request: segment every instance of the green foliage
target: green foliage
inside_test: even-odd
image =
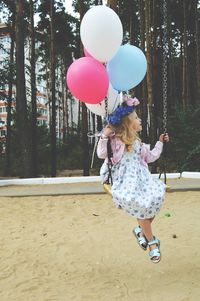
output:
[[[58,150],[58,168],[59,170],[68,169],[81,169],[82,167],[82,149],[81,145],[80,140],[77,134],[69,134],[66,140],[66,142],[61,145]]]
[[[189,105],[185,110],[181,107],[177,107],[173,115],[169,119],[169,126],[170,142],[167,148],[167,170],[180,172],[185,171],[200,171],[200,132],[199,128],[200,112],[200,107],[195,108]]]
[[[79,30],[79,23],[77,19],[64,11],[63,1],[55,1],[54,27],[55,37],[55,46],[56,56],[61,54],[66,57],[66,62],[67,60],[68,66],[71,62],[71,53],[72,51],[76,52],[79,47],[79,41],[77,37]],[[38,54],[40,55],[44,54],[43,61],[45,61],[49,55],[49,46],[50,24],[50,10],[49,1],[43,0],[38,7],[38,11],[40,15],[40,20],[37,27],[37,38],[39,42],[40,40],[40,45]]]
[[[168,10],[168,34],[170,43],[168,82],[168,107],[171,111],[175,103],[176,107],[169,119],[169,132],[171,140],[167,147],[167,155],[166,159],[161,158],[160,164],[162,165],[164,160],[167,164],[167,171],[180,171],[184,170],[199,171],[200,167],[200,132],[198,127],[200,118],[200,107],[191,107],[183,108],[176,105],[183,102],[182,98],[184,85],[188,85],[190,93],[189,95],[190,103],[198,103],[198,94],[193,77],[196,73],[194,71],[197,63],[193,49],[195,49],[195,35],[194,18],[189,17],[195,12],[191,12],[192,2],[186,2],[187,14],[186,19],[186,42],[184,42],[184,20],[183,1],[179,0],[167,0]],[[55,36],[56,68],[67,69],[61,72],[65,74],[68,67],[72,62],[73,57],[77,58],[81,56],[80,41],[80,22],[79,18],[74,17],[65,11],[64,0],[55,0],[54,28]],[[151,20],[150,24],[152,39],[152,43],[156,42],[152,48],[152,58],[158,63],[152,71],[154,79],[156,112],[159,126],[162,122],[160,118],[162,109],[162,103],[161,72],[163,41],[162,42],[163,28],[163,23],[162,0],[151,1],[151,10],[154,16],[149,16]],[[49,82],[50,60],[50,0],[43,0],[39,1],[34,1],[35,12],[39,13],[40,19],[36,29],[36,38],[37,42],[36,53],[36,61],[43,63],[43,68],[36,74],[38,82],[43,79]],[[141,18],[144,7],[145,1],[122,0],[118,2],[118,13],[123,25],[125,36],[129,37],[131,42],[135,45],[141,45]],[[82,162],[83,152],[81,143],[77,132],[73,128],[73,133],[68,133],[64,142],[57,141],[57,149],[58,153],[57,164],[57,169],[77,169],[82,168]],[[38,126],[38,166],[40,175],[50,176],[51,167],[51,139],[49,129],[43,126]],[[18,140],[16,134],[15,121],[15,117],[13,116],[14,125],[12,126],[11,137],[11,152],[12,176],[18,176],[18,172],[20,167]],[[6,101],[7,95],[4,90],[5,86],[9,83],[10,66],[8,57],[0,68],[0,99]],[[13,19],[10,17],[15,15],[15,9],[16,1],[0,1],[0,8],[9,26],[11,25]],[[73,0],[74,11],[81,13],[81,16],[92,6],[99,1],[92,0],[88,1]],[[187,83],[183,83],[183,65],[184,49],[187,45],[187,56],[188,60],[187,65],[188,71]],[[29,2],[25,0],[25,21],[28,22],[29,13]],[[3,153],[1,157],[1,169],[3,169],[5,159]],[[62,101],[62,92],[58,91],[58,101]],[[95,157],[95,166],[99,165],[100,160]],[[25,22],[26,33],[27,37],[29,27]],[[200,12],[200,0],[198,0],[199,5],[198,8],[198,17]],[[73,121],[73,111],[68,107]],[[66,90],[67,97],[71,97],[69,91]],[[30,140],[31,138],[31,125],[29,125]],[[0,147],[0,151],[4,148],[1,141]],[[30,71],[30,67],[26,66],[26,70]],[[146,38],[146,32],[144,31],[144,38]],[[15,73],[13,81],[15,84]],[[194,92],[196,98],[192,97]],[[60,83],[58,76],[57,83]],[[89,152],[92,153],[92,146]],[[0,49],[4,46],[0,44]],[[197,22],[199,25],[199,16]]]
[[[73,133],[67,135],[65,143],[60,143],[57,140],[57,170],[72,169],[82,169],[82,149],[79,137],[78,137],[77,133]],[[51,140],[50,133],[49,129],[45,126],[38,126],[37,129],[38,156],[38,176],[50,176],[51,172]],[[12,173],[10,176],[14,177],[19,175],[20,163],[19,156],[20,158],[20,152],[15,123],[12,127],[11,134],[11,161],[12,167],[11,169]],[[0,141],[0,150],[1,154],[0,159],[0,174],[2,177],[4,173],[5,161],[5,153],[2,153],[4,143]]]

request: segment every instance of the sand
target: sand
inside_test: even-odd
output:
[[[140,249],[132,233],[132,229],[136,224],[136,220],[115,207],[108,195],[55,196],[12,198],[0,197],[0,209],[1,213],[0,230],[0,301],[80,301],[115,301],[119,300],[166,301],[195,301],[200,300],[200,237],[199,233],[200,223],[200,192],[167,193],[165,204],[154,223],[154,231],[161,241],[162,261],[158,264],[151,263],[148,257],[148,252]]]

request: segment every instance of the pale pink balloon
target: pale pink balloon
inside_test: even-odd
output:
[[[66,80],[69,89],[74,96],[80,100],[87,103],[95,104],[100,102],[103,100],[107,93],[109,85],[109,78],[106,69],[103,64],[94,59],[90,57],[83,57],[78,59],[71,64],[67,72]]]
[[[92,57],[93,59],[93,56],[88,52],[86,48],[84,48],[84,53],[85,57]]]

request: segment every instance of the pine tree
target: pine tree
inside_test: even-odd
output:
[[[31,0],[30,1],[30,35],[31,40],[30,53],[31,77],[31,109],[32,107],[31,114],[31,134],[32,132],[31,139],[31,175],[32,177],[36,177],[38,173],[38,156],[37,135],[37,111],[36,90],[36,80],[35,67],[36,63],[35,56],[35,38],[34,17],[34,2]]]
[[[24,57],[24,18],[25,6],[23,0],[15,0],[16,10],[16,111],[17,123],[16,122],[17,129],[17,133],[19,144],[19,148],[18,159],[20,163],[20,172],[19,170],[20,177],[30,177],[30,146],[28,142],[29,141],[28,136],[28,123],[27,108],[26,89],[25,80]]]

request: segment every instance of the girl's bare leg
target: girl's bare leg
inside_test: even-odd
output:
[[[155,216],[151,218],[150,219],[151,223],[152,223],[155,217]]]
[[[143,233],[148,241],[154,240],[153,239],[153,235],[151,225],[151,221],[152,223],[151,219],[137,219],[139,224],[142,229],[142,235]]]
[[[153,240],[154,239],[151,226],[151,222],[152,222],[154,218],[150,219],[137,219],[139,224],[142,229],[142,231],[141,235],[144,235],[149,242]],[[157,246],[158,245],[154,244],[150,246],[149,247],[150,251],[156,248]],[[157,259],[157,257],[154,258]]]
[[[138,223],[142,229],[141,236],[145,236],[143,235],[147,236],[143,233],[143,228],[140,223],[141,220],[142,225],[144,220],[144,219],[137,219],[138,221]],[[155,216],[149,219],[145,219],[146,220],[150,221],[150,225],[152,223],[155,217]],[[152,234],[152,232],[150,233]],[[153,236],[154,235],[152,235],[152,236]],[[147,237],[146,236],[146,238],[147,238]],[[149,241],[149,240],[148,239],[148,241]]]

